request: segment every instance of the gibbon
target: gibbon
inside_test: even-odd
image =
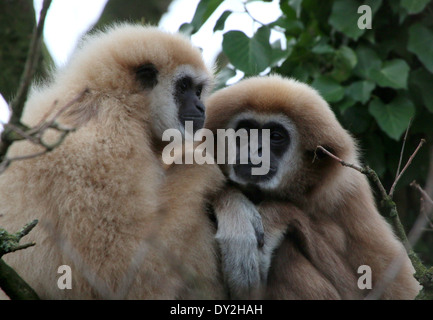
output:
[[[62,114],[57,121],[64,127],[76,128],[59,147],[44,155],[26,161],[15,161],[0,177],[0,225],[12,233],[34,219],[39,219],[39,224],[24,240],[37,243],[34,247],[7,255],[3,258],[35,289],[41,298],[56,299],[216,299],[225,297],[219,266],[218,248],[214,237],[216,229],[209,216],[208,204],[224,182],[224,177],[217,165],[167,165],[162,162],[161,153],[164,146],[161,135],[168,128],[184,131],[184,121],[190,120],[199,129],[204,123],[204,99],[208,96],[213,76],[203,62],[199,48],[194,48],[186,37],[161,31],[155,27],[124,24],[120,24],[86,37],[67,65],[54,72],[51,82],[34,88],[25,107],[23,122],[33,127],[47,115],[53,115],[86,88],[86,94]],[[9,151],[8,157],[33,154],[41,148],[25,140],[14,144]],[[58,272],[62,264],[71,267],[71,288],[59,286],[57,282],[67,283],[66,273]],[[47,132],[44,138],[46,142],[57,141],[57,132]]]
[[[380,282],[393,260],[403,255],[404,259],[400,271],[384,292],[382,299],[414,299],[420,288],[413,275],[414,270],[401,242],[397,239],[389,225],[377,210],[369,183],[364,175],[339,163],[315,149],[322,146],[348,163],[359,164],[359,156],[355,141],[347,131],[342,128],[329,106],[316,91],[307,85],[294,80],[275,76],[250,78],[212,94],[207,103],[205,127],[216,133],[218,129],[269,129],[269,171],[262,175],[252,175],[252,169],[256,166],[249,157],[245,164],[220,165],[230,184],[216,199],[214,206],[218,224],[217,239],[222,250],[223,273],[233,298],[302,299],[362,299],[372,290],[357,286],[361,274],[357,273],[360,266],[369,266],[371,270],[373,289]],[[264,231],[264,245],[258,245],[257,234],[257,213],[261,215]],[[264,142],[257,147],[262,150]],[[239,141],[236,147],[239,153]]]

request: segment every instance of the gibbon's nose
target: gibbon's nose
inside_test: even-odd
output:
[[[261,158],[262,156],[262,144],[259,139],[258,145],[255,149],[250,143],[249,148],[250,146],[250,150],[248,154],[248,158],[249,162],[251,162],[251,158]]]
[[[205,107],[203,103],[202,103],[200,99],[196,98],[195,104],[197,109],[198,109],[200,113],[204,114],[205,112]]]

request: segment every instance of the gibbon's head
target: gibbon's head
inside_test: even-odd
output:
[[[71,92],[77,93],[87,87],[89,91],[82,103],[71,107],[68,116],[73,125],[80,125],[95,117],[109,114],[118,117],[120,113],[145,122],[152,128],[152,133],[157,137],[161,137],[164,130],[172,128],[184,131],[184,121],[193,121],[195,129],[203,127],[205,111],[202,100],[210,90],[212,75],[203,62],[200,50],[192,45],[189,39],[179,34],[170,34],[155,27],[125,24],[111,26],[103,32],[97,32],[85,37],[67,65],[56,72],[52,81],[58,95],[63,91],[66,96],[72,97]]]
[[[252,188],[290,198],[303,197],[326,185],[330,186],[326,179],[333,179],[332,174],[341,167],[339,163],[319,152],[315,153],[317,146],[321,145],[339,157],[347,161],[357,162],[357,156],[354,142],[350,135],[342,128],[326,102],[314,89],[307,85],[292,79],[286,79],[279,76],[269,76],[246,79],[236,84],[218,91],[211,95],[207,101],[206,118],[205,126],[217,135],[217,129],[246,129],[248,133],[252,129],[269,129],[269,172],[264,175],[252,175],[252,168],[257,166],[248,161],[248,164],[229,164],[223,165],[223,170],[230,180],[245,188]],[[263,152],[261,142],[259,138],[258,149]],[[237,152],[239,152],[239,143],[236,144]]]

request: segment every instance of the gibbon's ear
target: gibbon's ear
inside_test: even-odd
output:
[[[146,64],[139,66],[136,70],[136,77],[144,89],[151,89],[157,85],[158,81],[157,77],[158,75],[158,71],[155,65],[151,63],[146,63]]]

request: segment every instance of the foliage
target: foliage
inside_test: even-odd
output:
[[[11,100],[16,93],[24,67],[30,45],[30,41],[34,27],[36,23],[32,0],[17,0],[15,1],[0,1],[0,10],[1,14],[0,25],[0,41],[1,45],[0,56],[0,68],[2,75],[0,78],[0,92],[7,101]],[[44,76],[43,68],[41,66],[37,71],[38,78]],[[47,63],[51,62],[47,58]]]
[[[359,142],[365,163],[377,172],[385,185],[390,186],[397,170],[404,132],[412,121],[406,144],[405,158],[412,153],[421,138],[426,138],[428,146],[423,148],[397,186],[408,205],[400,211],[407,226],[411,226],[420,209],[405,198],[409,182],[415,179],[421,183],[425,182],[428,169],[428,149],[432,146],[433,122],[433,0],[340,0],[326,1],[304,0],[280,0],[279,4],[282,15],[270,24],[259,23],[260,17],[252,17],[258,27],[253,36],[249,37],[240,31],[224,32],[222,48],[230,63],[222,72],[224,84],[237,70],[243,72],[246,77],[260,74],[277,73],[309,83],[318,90],[330,104],[343,126],[353,134]],[[194,26],[183,25],[181,30],[197,31],[222,1],[201,0],[193,20]],[[372,12],[372,29],[362,29],[358,27],[358,21],[364,13],[357,13],[360,5],[369,5]],[[228,17],[237,14],[226,10],[217,21],[213,32],[221,32]],[[283,34],[288,47],[283,48],[281,42],[270,43],[271,29]],[[245,14],[249,14],[247,7],[251,1],[245,3]]]

